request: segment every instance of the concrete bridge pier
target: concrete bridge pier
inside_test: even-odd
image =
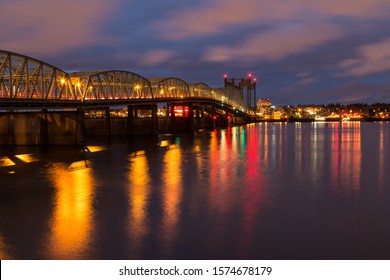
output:
[[[76,125],[75,142],[78,146],[79,145],[85,144],[85,132],[86,134],[85,127],[85,111],[80,108],[78,108],[76,112]]]
[[[176,123],[175,108],[175,104],[171,104],[169,105],[170,111],[169,109],[170,113],[170,119],[169,117],[170,121],[169,130],[172,131],[176,131],[177,128]]]
[[[188,130],[190,131],[194,131],[195,128],[194,123],[194,108],[192,104],[188,104],[188,115],[187,119],[188,125]]]
[[[111,136],[112,133],[111,128],[111,122],[110,111],[110,107],[105,107],[104,110],[105,119],[106,135]]]
[[[84,127],[83,122],[85,113],[77,111],[59,111],[51,112],[46,109],[42,109],[41,111],[21,112],[15,112],[11,111],[0,114],[0,145],[67,145],[84,144]]]
[[[200,109],[202,109],[198,106],[197,108],[196,106],[195,112],[196,110],[195,115],[195,121],[194,128],[198,130],[199,129],[201,128],[201,114]]]
[[[151,109],[152,111],[152,129],[151,134],[154,135],[158,135],[159,133],[159,129],[158,114],[158,109],[157,105],[153,105]]]
[[[168,130],[172,132],[193,132],[196,128],[197,130],[197,125],[194,124],[194,104],[190,103],[172,103],[168,105],[169,107],[169,121]],[[177,108],[181,108],[181,113],[176,114],[176,110]],[[197,113],[198,115],[198,109],[197,111],[196,109]]]
[[[42,145],[46,145],[49,143],[49,139],[48,122],[48,110],[46,109],[42,109],[40,115],[41,120],[40,127],[40,144]]]
[[[7,137],[3,137],[7,139],[8,140],[4,143],[1,144],[15,145],[16,144],[15,133],[15,117],[11,112],[7,114],[1,119],[6,120],[6,122],[1,122],[7,125]]]
[[[128,109],[127,125],[127,135],[158,135],[159,131],[158,124],[157,105],[129,105],[127,109]]]
[[[135,110],[132,105],[128,105],[130,106],[127,106],[128,111],[127,124],[127,134],[129,135],[133,135],[134,133],[134,120]]]

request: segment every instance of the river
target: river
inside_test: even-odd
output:
[[[157,137],[90,139],[86,149],[70,146],[46,147],[11,146],[0,147],[0,259],[288,259],[390,259],[390,123],[333,122],[329,123],[261,123],[216,130],[203,130],[191,135],[162,135]]]

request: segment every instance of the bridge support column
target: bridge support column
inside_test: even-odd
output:
[[[15,133],[15,118],[12,112],[8,112],[10,113],[7,113],[8,117],[8,143],[6,143],[10,145],[14,145],[16,144]]]
[[[128,107],[128,111],[127,126],[127,134],[129,135],[133,135],[134,133],[134,111],[133,106],[129,105]]]
[[[75,142],[77,145],[81,145],[85,144],[85,117],[84,110],[80,108],[77,109],[76,125]]]
[[[159,134],[158,121],[158,117],[157,112],[158,110],[157,105],[153,105],[151,111],[152,109],[152,129],[151,134],[153,135],[157,135]]]
[[[211,115],[213,124],[213,128],[216,129],[217,125],[216,120],[217,115],[216,117],[216,110],[214,105],[212,105],[211,108]]]
[[[158,135],[159,131],[158,130],[158,124],[157,105],[128,105],[127,129],[127,135]]]
[[[171,131],[175,131],[176,129],[176,123],[175,110],[175,106],[174,104],[170,104],[170,129]]]
[[[111,136],[111,122],[110,113],[110,109],[111,108],[107,107],[105,109],[105,124],[108,137],[109,136]]]
[[[194,115],[193,106],[192,104],[188,104],[188,130],[190,131],[194,131]]]
[[[195,127],[198,131],[201,127],[201,123],[200,112],[201,107],[197,107],[196,110],[196,115],[195,119],[196,119],[195,123],[196,123]]]
[[[48,123],[48,110],[46,109],[42,109],[41,111],[40,118],[41,116],[40,131],[40,145],[48,145],[49,143]]]

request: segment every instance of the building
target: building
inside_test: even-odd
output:
[[[265,99],[260,98],[257,103],[257,113],[261,116],[265,115],[270,113],[270,111],[272,104],[269,98]]]

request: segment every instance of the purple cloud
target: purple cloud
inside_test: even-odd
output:
[[[60,53],[65,50],[92,44],[105,44],[106,38],[102,38],[99,34],[99,27],[110,17],[111,17],[118,0],[108,1],[82,0],[84,1],[72,0],[63,1],[55,0],[38,0],[34,1],[24,0],[17,1],[8,1],[2,3],[0,21],[0,26],[5,27],[0,29],[1,47],[5,49],[28,54],[39,54]]]
[[[237,59],[244,63],[254,60],[279,60],[285,58],[290,55],[304,52],[309,50],[314,46],[339,38],[342,34],[342,29],[334,25],[326,24],[290,24],[292,23],[279,26],[266,32],[262,32],[252,35],[244,41],[232,46],[218,46],[209,48],[205,53],[204,58],[207,61],[219,62],[232,60],[232,58]]]
[[[254,24],[265,24],[263,23],[303,20],[307,22],[331,22],[334,17],[353,17],[368,18],[387,17],[390,7],[387,0],[356,0],[352,2],[349,0],[333,0],[323,1],[301,0],[285,0],[275,1],[243,0],[238,3],[234,0],[214,0],[212,1],[207,1],[202,5],[196,8],[183,9],[169,13],[169,17],[163,19],[153,26],[157,29],[161,30],[161,35],[166,39],[171,40],[175,40],[199,36],[206,36],[224,32],[229,32],[230,27],[239,25],[250,26]]]
[[[387,38],[382,41],[370,44],[365,45],[358,47],[357,52],[357,57],[355,58],[345,60],[340,63],[340,67],[345,71],[341,75],[350,76],[362,76],[366,75],[379,73],[387,71],[390,71],[390,38]]]

